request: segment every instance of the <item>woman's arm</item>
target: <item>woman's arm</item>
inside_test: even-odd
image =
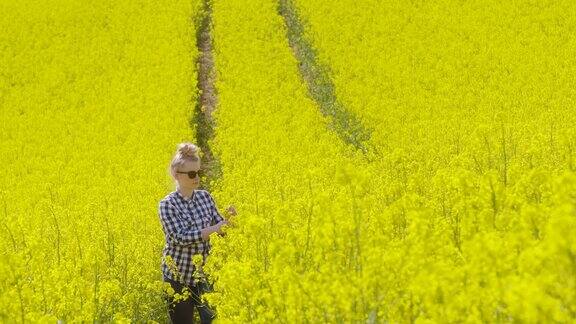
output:
[[[213,222],[216,222],[217,224],[213,226],[218,226],[217,230],[216,231],[220,236],[224,236],[227,234],[226,233],[222,231],[221,227],[224,225],[230,225],[229,221],[223,218],[223,217],[219,212],[216,205],[215,201],[212,196],[208,191],[208,197],[211,205],[210,208]],[[231,206],[227,209],[228,213],[232,215],[236,215],[236,212],[233,206]]]
[[[213,222],[217,223],[224,222],[225,220],[219,212],[216,205],[215,201],[212,196],[209,192],[207,192],[209,201],[210,201],[210,208],[212,219]]]
[[[220,235],[224,235],[224,234],[221,228],[225,223],[226,225],[226,221],[222,221],[212,226],[207,227],[201,230],[202,239],[205,241],[208,241],[211,234],[216,232]]]
[[[198,230],[187,227],[180,219],[177,215],[177,211],[169,202],[161,201],[159,205],[159,215],[163,230],[166,235],[171,241],[173,243],[179,245],[188,245],[209,240],[209,235],[215,232],[220,232],[222,224],[221,223]]]
[[[209,192],[208,195],[211,205],[211,213],[214,221],[215,219],[217,223],[218,222],[222,222],[223,221],[227,223],[227,225],[231,225],[230,224],[229,220],[223,218],[221,214],[219,213],[215,202],[213,198]],[[236,216],[237,214],[236,210],[234,206],[230,205],[227,209],[226,211],[229,216]]]

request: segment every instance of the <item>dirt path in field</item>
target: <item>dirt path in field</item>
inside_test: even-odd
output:
[[[210,143],[214,136],[215,123],[212,114],[216,107],[217,103],[217,94],[215,86],[215,80],[216,72],[214,66],[213,47],[211,35],[211,24],[212,10],[208,3],[208,0],[204,0],[204,10],[197,19],[196,23],[197,27],[196,42],[199,53],[197,62],[198,68],[198,74],[197,85],[200,95],[196,105],[193,119],[191,122],[196,126],[196,137],[198,144],[203,152],[202,161],[203,166],[208,170],[207,181],[204,185],[209,191],[213,180],[221,176],[221,171],[218,159],[213,153]]]
[[[333,83],[329,76],[329,68],[320,64],[316,58],[316,53],[312,45],[304,37],[304,27],[294,5],[292,0],[279,0],[278,12],[284,19],[286,25],[288,42],[298,62],[300,73],[308,88],[309,94],[318,105],[323,115],[329,116],[331,120],[330,127],[343,141],[366,154],[369,151],[375,152],[374,148],[369,146],[368,142],[372,132],[364,126],[359,119],[342,104],[337,98],[335,94],[335,88]]]

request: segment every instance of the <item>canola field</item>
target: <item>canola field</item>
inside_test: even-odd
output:
[[[576,84],[575,55],[576,4],[569,1],[426,1],[211,0],[212,36],[218,104],[213,116],[216,127],[211,146],[223,169],[210,188],[220,208],[233,202],[239,215],[225,237],[212,236],[213,246],[206,268],[214,280],[214,293],[206,294],[222,323],[432,323],[525,322],[568,323],[576,320]],[[30,1],[12,2],[0,0],[0,70],[1,208],[0,321],[9,322],[101,321],[166,322],[160,266],[163,237],[156,211],[158,200],[174,188],[166,168],[178,141],[195,141],[194,106],[198,99],[195,33],[203,1]],[[289,14],[297,16],[303,27],[303,38],[333,84],[335,97],[369,132],[366,153],[343,141],[313,97],[287,36],[290,31],[284,19]]]
[[[172,184],[167,175],[167,164],[177,141],[194,140],[194,125],[188,125],[191,113],[190,101],[197,97],[194,57],[198,54],[193,40],[195,31],[189,20],[202,5],[199,1],[127,1],[0,1],[0,138],[1,142],[0,195],[1,203],[0,322],[79,322],[84,321],[161,320],[166,317],[161,295],[162,285],[159,269],[163,237],[157,216],[157,203]]]

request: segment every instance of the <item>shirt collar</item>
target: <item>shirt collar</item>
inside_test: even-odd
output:
[[[193,190],[192,195],[190,199],[187,199],[177,190],[175,191],[177,196],[184,201],[189,202],[193,201],[195,196],[195,191],[197,190]]]

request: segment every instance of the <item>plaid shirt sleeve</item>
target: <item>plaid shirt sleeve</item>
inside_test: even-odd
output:
[[[216,204],[211,194],[209,193],[208,192],[208,197],[211,203],[211,207],[210,208],[212,216],[212,224],[215,224],[224,221],[224,219],[218,211],[216,205]]]
[[[182,220],[177,216],[177,212],[172,204],[166,201],[161,201],[159,205],[159,215],[163,230],[167,239],[172,243],[178,245],[187,245],[202,242],[201,231],[196,229],[187,228]]]

